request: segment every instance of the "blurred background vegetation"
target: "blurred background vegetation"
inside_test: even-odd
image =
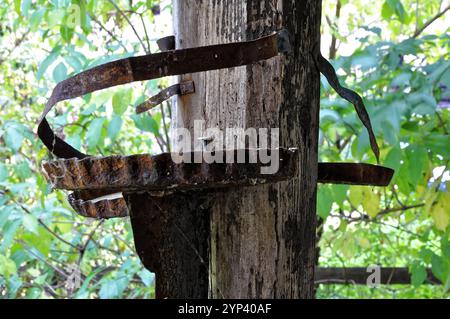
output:
[[[448,165],[450,157],[450,120],[449,2],[441,0],[323,0],[322,53],[331,59],[343,82],[363,95],[381,147],[382,164],[396,169],[393,185],[385,189],[328,185],[319,187],[318,199],[320,267],[344,267],[377,265],[395,267],[408,267],[412,275],[411,285],[370,287],[349,285],[318,285],[317,298],[447,298],[450,285],[450,178]],[[0,298],[152,298],[154,291],[154,276],[143,268],[134,250],[129,220],[93,221],[76,216],[67,201],[64,193],[52,190],[43,177],[40,165],[51,157],[35,135],[37,121],[51,91],[57,82],[96,65],[120,58],[157,51],[156,39],[171,34],[171,1],[110,0],[106,1],[80,0],[0,0]],[[167,103],[147,115],[135,116],[132,108],[168,84],[168,79],[125,86],[92,94],[57,105],[49,118],[57,132],[73,145],[85,151],[100,155],[119,154],[158,153],[167,150],[171,111]],[[367,136],[350,104],[336,96],[324,80],[321,106],[320,161],[374,162]],[[424,285],[427,267],[431,269],[442,285]]]

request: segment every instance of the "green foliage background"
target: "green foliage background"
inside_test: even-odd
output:
[[[403,286],[384,286],[372,289],[360,286],[318,285],[317,296],[321,298],[427,298],[446,297],[450,286],[450,189],[448,167],[450,156],[450,120],[449,1],[386,0],[368,1],[324,0],[322,24],[324,39],[323,54],[329,53],[342,81],[363,95],[381,147],[382,164],[397,169],[392,186],[386,189],[323,185],[318,191],[318,215],[322,221],[317,233],[320,237],[320,266],[350,267],[376,264],[384,266],[408,266],[412,274],[412,284]],[[88,68],[119,58],[156,51],[155,35],[167,35],[160,16],[170,16],[170,3],[154,1],[1,0],[0,8],[0,298],[152,298],[154,276],[143,268],[134,251],[129,220],[93,221],[77,217],[68,204],[64,193],[52,190],[43,177],[39,165],[50,156],[35,135],[37,121],[51,90],[57,82]],[[133,116],[133,107],[165,85],[167,80],[129,85],[93,94],[58,105],[50,117],[53,127],[73,145],[93,154],[134,154],[167,150],[170,106],[166,104],[146,115]],[[321,111],[320,157],[322,161],[375,162],[369,146],[367,134],[358,120],[352,106],[335,95],[323,80]],[[443,282],[440,286],[423,285],[427,267]],[[70,284],[78,272],[80,276],[80,287]]]

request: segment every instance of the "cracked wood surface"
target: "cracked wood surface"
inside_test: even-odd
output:
[[[311,52],[320,40],[321,1],[255,0],[204,0],[192,1],[176,0],[173,6],[176,42],[177,49],[228,42],[250,40],[269,34],[274,30],[285,28],[292,36],[292,54],[275,58],[248,66],[209,72],[183,75],[179,79],[195,81],[197,94],[176,98],[176,106],[172,113],[174,127],[183,127],[193,130],[195,120],[204,120],[206,127],[224,129],[228,127],[257,128],[280,127],[281,147],[298,147],[299,151],[298,169],[295,178],[290,181],[257,187],[225,190],[216,196],[216,201],[212,208],[211,223],[211,252],[210,256],[211,298],[314,298],[314,286],[317,162],[320,90],[320,77]]]

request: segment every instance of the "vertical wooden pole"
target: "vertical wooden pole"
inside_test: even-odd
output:
[[[175,126],[193,129],[194,120],[204,120],[207,127],[280,128],[281,147],[299,147],[300,153],[298,176],[290,182],[220,192],[212,209],[211,222],[211,248],[210,263],[211,297],[240,298],[314,298],[314,278],[318,133],[320,89],[320,77],[311,55],[312,48],[320,43],[321,0],[198,0],[194,1],[174,0],[174,26],[177,48],[183,48],[251,39],[267,34],[282,27],[286,28],[292,36],[293,54],[288,57],[282,56],[250,66],[188,75],[183,78],[193,79],[196,85],[196,94],[178,99],[174,112],[173,122]]]

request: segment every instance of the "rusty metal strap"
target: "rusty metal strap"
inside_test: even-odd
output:
[[[341,85],[336,74],[336,72],[331,64],[321,55],[319,46],[316,46],[313,51],[314,60],[318,69],[326,78],[331,87],[343,98],[353,104],[359,118],[368,131],[371,147],[374,154],[378,163],[380,162],[379,160],[380,152],[372,126],[371,121],[366,109],[363,101],[360,95],[353,91]]]
[[[393,176],[394,172],[392,169],[380,166],[367,164],[343,163],[319,163],[318,170],[318,183],[337,184],[359,185],[372,186],[388,186]]]
[[[141,104],[136,108],[136,113],[139,114],[146,112],[160,104],[171,97],[175,95],[181,95],[181,96],[189,94],[195,93],[195,86],[193,81],[186,81],[173,85],[161,91],[157,94],[153,96],[148,100]]]
[[[290,50],[289,39],[287,32],[283,30],[270,35],[252,41],[206,46],[202,47],[168,51],[159,53],[123,59],[101,65],[80,73],[57,84],[52,93],[39,122],[38,133],[39,137],[50,151],[59,158],[85,158],[87,155],[80,152],[69,145],[55,135],[45,118],[54,105],[62,101],[79,97],[100,90],[137,81],[149,80],[164,77],[246,65],[271,58],[279,54]]]
[[[343,184],[371,186],[387,186],[392,178],[394,171],[391,169],[374,165],[347,163],[319,163],[318,168],[318,182],[326,184]],[[112,191],[107,189],[112,187],[113,183],[109,182],[104,185],[97,185],[94,190],[77,190],[69,196],[69,202],[73,209],[81,216],[98,219],[105,219],[127,217],[129,213],[124,199],[116,194],[112,194]],[[59,161],[52,164],[55,166],[65,166],[67,172],[69,172],[66,183],[56,182],[54,187],[66,189],[66,187],[73,186],[70,177],[86,170],[82,165],[76,165]],[[94,178],[101,178],[110,173],[109,168],[112,165],[105,165],[101,164],[96,166],[100,168],[104,167],[105,172],[97,170],[92,174]],[[49,169],[49,164],[44,164],[44,167],[47,171],[49,181],[55,181],[59,173]],[[171,186],[161,187],[159,194],[171,194],[171,191],[177,191],[178,186],[169,185]],[[220,189],[212,187],[218,183],[212,179],[208,182],[211,187],[207,189],[214,192]],[[193,166],[185,166],[185,175],[192,175],[193,170]],[[153,159],[149,156],[141,155],[142,159],[147,159],[140,162],[146,162]],[[129,166],[125,165],[120,169],[124,172],[130,172]],[[167,175],[159,171],[155,165],[154,169],[157,175]],[[194,179],[193,190],[198,186],[198,179]],[[106,159],[97,158],[95,162],[106,162]],[[212,167],[205,166],[206,170],[212,169]],[[86,181],[84,179],[83,187],[87,186]],[[131,172],[134,176],[139,174],[136,172]],[[96,167],[95,163],[90,167]],[[122,162],[126,162],[125,157]]]

